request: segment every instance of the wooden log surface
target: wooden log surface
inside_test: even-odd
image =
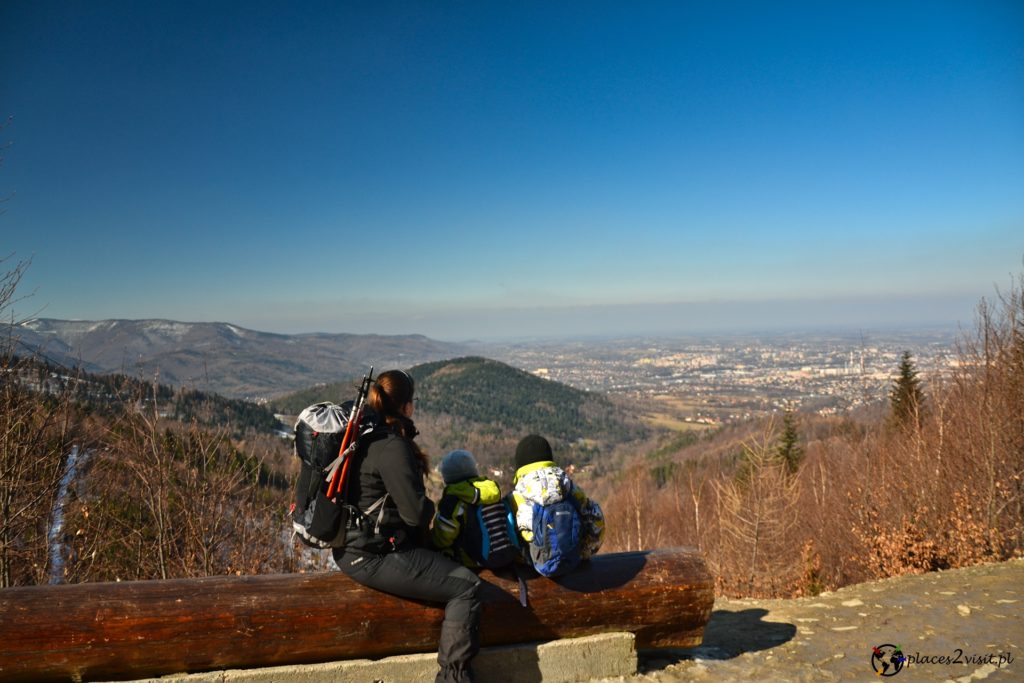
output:
[[[172,673],[273,666],[435,651],[443,613],[442,606],[397,598],[357,584],[340,572],[21,587],[0,590],[0,681],[135,679]],[[539,577],[528,578],[529,606],[521,607],[517,580],[483,571],[481,638],[483,646],[538,641],[616,631],[635,632],[638,648],[699,645],[713,606],[713,581],[702,558],[694,549],[678,548],[655,551],[598,555],[571,574],[556,580]]]

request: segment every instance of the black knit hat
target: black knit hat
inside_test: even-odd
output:
[[[535,462],[548,461],[553,461],[552,449],[548,441],[541,436],[535,434],[531,434],[520,441],[516,448],[515,459],[515,465],[517,469]]]

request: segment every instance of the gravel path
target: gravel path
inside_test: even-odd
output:
[[[673,683],[684,681],[862,681],[883,678],[905,683],[911,681],[1024,681],[1024,559],[855,585],[815,597],[790,600],[717,599],[701,648],[641,653],[639,676],[608,681]],[[907,660],[897,671],[893,661],[883,677],[876,674],[882,664],[871,656],[874,648],[889,659],[897,646]]]

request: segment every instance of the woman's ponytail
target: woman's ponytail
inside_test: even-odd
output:
[[[417,434],[413,421],[401,412],[407,404],[413,400],[414,384],[412,377],[402,370],[391,370],[380,374],[370,389],[367,398],[368,405],[383,419],[390,430],[409,441],[423,469],[424,474],[429,473],[429,460],[427,454],[419,448],[414,439]]]

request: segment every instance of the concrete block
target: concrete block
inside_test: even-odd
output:
[[[474,662],[474,667],[479,683],[577,683],[593,679],[634,675],[638,669],[634,635],[630,633],[612,633],[571,639],[563,639],[545,643],[508,646],[483,649]]]
[[[473,663],[478,683],[579,683],[596,679],[634,675],[638,669],[634,635],[630,633],[611,633],[556,641],[483,648]],[[436,653],[387,657],[379,660],[350,660],[326,663],[173,675],[136,683],[397,683],[432,682],[437,672]]]

